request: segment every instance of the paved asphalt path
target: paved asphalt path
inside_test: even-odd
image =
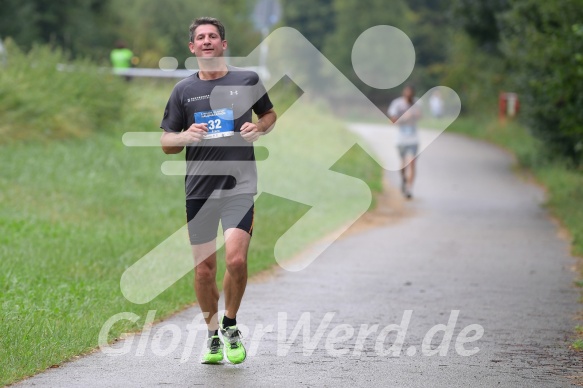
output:
[[[295,273],[279,270],[266,280],[250,282],[238,320],[249,325],[246,342],[251,355],[243,365],[206,366],[198,363],[203,333],[199,332],[191,352],[186,327],[197,315],[197,308],[187,310],[152,328],[147,334],[116,343],[115,348],[130,350],[126,355],[110,356],[99,351],[21,382],[18,387],[280,386],[511,387],[569,387],[574,383],[571,377],[583,375],[582,360],[568,349],[579,294],[573,286],[575,259],[569,256],[568,243],[558,237],[558,229],[541,206],[545,198],[541,189],[518,178],[512,171],[512,160],[506,153],[490,145],[444,133],[421,154],[414,200],[406,204],[412,216],[339,239],[307,269]],[[392,130],[376,125],[355,125],[351,128],[370,141],[374,149],[390,158],[394,152],[390,145]],[[430,341],[431,327],[450,322],[452,338],[448,349],[442,330]],[[388,332],[399,325],[407,330],[400,350],[397,330]],[[296,326],[306,323],[291,346],[286,346]],[[436,134],[425,130],[422,135],[426,143]],[[398,174],[388,172],[389,180],[397,184]],[[444,355],[430,355],[432,349],[440,349]],[[262,327],[269,331],[258,341]],[[463,345],[461,337],[476,340]],[[392,344],[396,357],[386,353]],[[463,356],[464,349],[478,353]],[[421,347],[427,335],[426,348]]]

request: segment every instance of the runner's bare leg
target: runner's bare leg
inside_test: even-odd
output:
[[[416,160],[415,158],[411,158],[409,162],[408,169],[408,175],[407,179],[408,185],[408,189],[411,190],[412,188],[415,177],[416,169]]]
[[[192,249],[195,262],[195,275],[194,286],[197,299],[202,311],[209,330],[213,331],[218,329],[218,319],[217,315],[218,309],[219,293],[216,281],[217,266],[216,253],[216,239],[210,242],[197,245],[192,245]]]
[[[246,286],[247,280],[247,255],[251,236],[246,231],[236,228],[230,228],[225,231],[225,250],[226,270],[223,282],[223,286],[225,297],[225,315],[231,318],[235,318],[240,306]]]

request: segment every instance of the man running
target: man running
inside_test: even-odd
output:
[[[236,319],[247,282],[247,254],[253,229],[254,209],[253,197],[257,192],[257,178],[253,142],[273,128],[276,118],[272,103],[256,73],[227,65],[223,56],[227,46],[224,25],[215,18],[203,17],[194,20],[190,27],[189,49],[197,58],[199,71],[176,84],[168,101],[160,127],[164,130],[161,140],[162,149],[167,154],[176,154],[186,148],[187,174],[185,180],[187,222],[195,264],[195,292],[210,333],[201,362],[211,364],[221,363],[225,346],[228,361],[237,364],[243,362],[246,357]],[[219,323],[218,312],[219,291],[216,282],[217,263],[216,252],[216,239],[220,220],[225,238],[225,254],[226,270],[223,281],[225,300],[225,313]],[[252,111],[258,116],[258,122],[252,123]],[[223,339],[219,338],[219,329]]]
[[[402,96],[392,101],[388,110],[388,115],[393,124],[398,121],[399,132],[397,138],[397,146],[401,159],[402,191],[404,196],[409,199],[412,198],[412,188],[415,175],[415,160],[418,151],[419,141],[417,131],[417,122],[421,117],[421,109],[418,105],[414,106],[417,99],[414,97],[415,91],[412,86],[406,86],[402,92]]]

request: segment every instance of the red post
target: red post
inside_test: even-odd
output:
[[[506,93],[502,92],[499,95],[499,120],[501,123],[505,123],[506,119],[507,102],[506,99]]]

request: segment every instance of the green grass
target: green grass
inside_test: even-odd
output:
[[[569,231],[572,237],[573,253],[578,256],[583,256],[583,173],[563,167],[561,164],[550,164],[550,165],[537,168],[535,172],[537,177],[548,189],[549,194],[548,205],[554,214],[559,218]]]
[[[132,312],[142,317],[137,323],[123,321],[115,325],[111,337],[140,329],[148,310],[157,310],[156,319],[164,318],[194,302],[191,272],[151,302],[143,305],[135,305],[126,300],[120,292],[120,277],[127,268],[184,224],[183,177],[162,175],[159,168],[164,160],[183,160],[183,155],[167,156],[158,148],[127,148],[120,141],[125,131],[156,131],[172,84],[135,80],[122,92],[121,111],[97,125],[81,131],[60,132],[54,127],[57,136],[47,139],[33,126],[24,128],[21,142],[13,140],[0,146],[4,168],[0,180],[0,376],[0,385],[8,384],[96,347],[99,329],[109,317],[120,312]],[[274,266],[273,249],[276,240],[308,210],[308,206],[273,195],[263,194],[257,200],[256,225],[250,252],[249,270],[252,274]],[[366,180],[371,189],[381,190],[381,170],[365,153],[353,147],[334,165],[334,169]],[[307,107],[295,121],[308,117],[312,125],[323,129],[316,134],[310,132],[310,140],[322,144],[338,136],[349,145],[351,137],[342,124],[317,107]],[[312,242],[346,221],[342,216],[331,215],[329,224],[303,237]],[[310,128],[288,128],[284,125],[275,130],[289,134],[289,140],[297,143],[305,139]],[[3,128],[8,134],[17,131],[23,115],[13,115]],[[339,193],[336,204],[349,206],[352,201],[349,193]],[[276,93],[276,104],[289,105],[289,97]],[[319,155],[302,153],[300,146],[297,156],[309,160]],[[73,127],[86,121],[81,118],[68,124]],[[94,98],[118,98],[100,93]],[[21,110],[33,109],[21,100]]]

